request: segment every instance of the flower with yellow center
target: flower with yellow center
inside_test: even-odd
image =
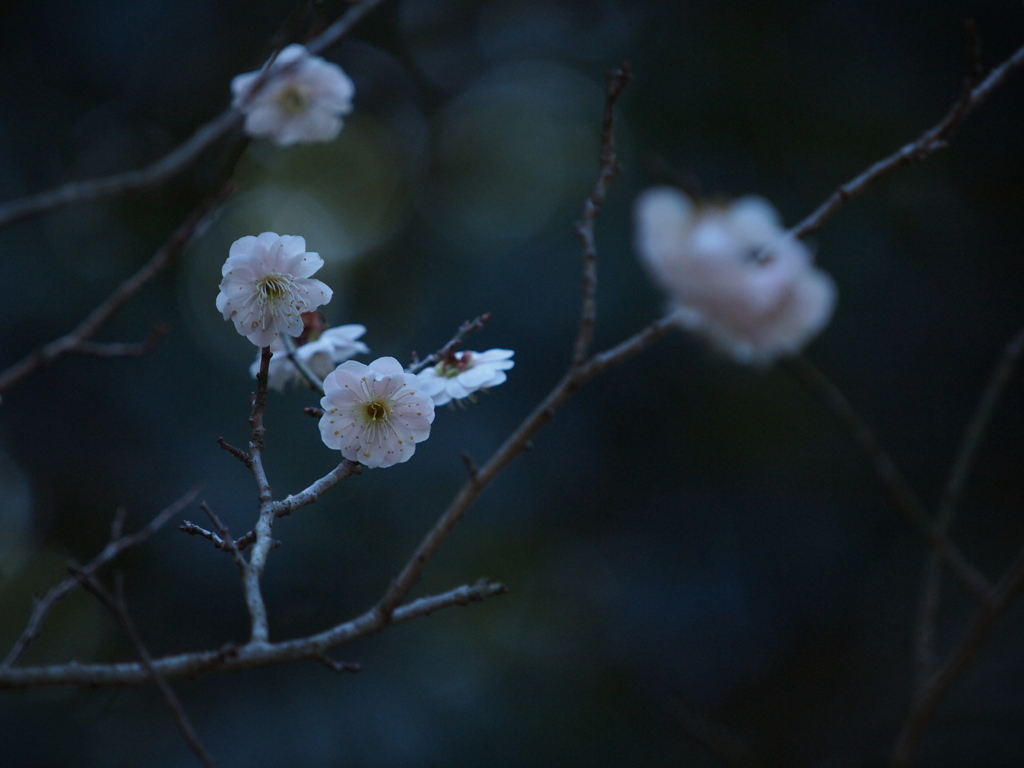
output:
[[[342,116],[350,114],[355,89],[352,81],[339,66],[311,54],[301,44],[291,44],[282,49],[270,66],[269,73],[262,70],[238,75],[232,81],[233,105],[245,115],[244,131],[250,136],[267,138],[281,146],[303,143],[330,141],[338,135],[343,125]]]
[[[398,360],[391,357],[381,357],[367,365],[351,360],[344,362],[324,379],[324,397],[320,400],[324,413],[319,423],[322,440],[329,448],[340,450],[343,457],[372,468],[387,467],[407,461],[414,453],[416,444],[427,439],[434,416],[433,401],[419,390],[416,375],[405,372]]]
[[[327,303],[332,297],[332,290],[319,280],[309,277],[325,263],[317,253],[306,252],[304,238],[266,232],[256,236],[246,236],[234,242],[222,270],[222,279],[216,305],[225,320],[231,320],[239,333],[259,347],[270,346],[282,333],[295,337],[303,332],[304,327],[301,315]]]

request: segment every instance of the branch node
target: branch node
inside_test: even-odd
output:
[[[231,454],[248,467],[251,466],[251,458],[247,453],[236,447],[230,444],[223,438],[218,438],[217,441],[218,445],[224,450]]]
[[[478,467],[468,452],[462,451],[461,457],[471,480],[476,480],[478,475]]]
[[[340,662],[330,657],[321,651],[317,651],[312,657],[336,673],[357,673],[362,671],[362,664],[346,662]]]

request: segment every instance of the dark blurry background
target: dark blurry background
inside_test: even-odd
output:
[[[465,410],[440,409],[431,437],[408,464],[351,478],[317,505],[279,523],[265,582],[275,640],[298,636],[349,618],[373,603],[464,478],[461,450],[483,461],[561,374],[577,324],[580,248],[571,228],[595,176],[605,71],[628,59],[637,78],[621,102],[621,174],[600,217],[600,347],[615,343],[657,317],[663,301],[638,268],[631,247],[630,203],[639,190],[672,174],[696,180],[708,195],[762,193],[794,224],[843,182],[933,124],[957,97],[967,68],[963,19],[976,17],[986,65],[998,64],[1024,40],[1024,8],[1011,2],[529,2],[517,0],[393,0],[326,54],[355,79],[356,107],[335,143],[284,149],[253,142],[236,168],[240,189],[193,248],[103,331],[102,340],[140,340],[161,320],[172,330],[155,354],[135,360],[64,359],[5,396],[0,412],[0,647],[7,649],[26,621],[32,598],[63,577],[65,561],[95,556],[120,505],[133,529],[194,483],[235,532],[252,527],[256,501],[248,472],[214,443],[218,436],[244,444],[253,349],[214,309],[220,267],[234,238],[267,230],[303,235],[328,263],[320,275],[336,292],[325,313],[330,323],[365,323],[372,353],[404,358],[439,347],[462,321],[489,310],[494,319],[469,347],[516,349],[510,381]],[[682,724],[691,705],[724,726],[767,761],[793,765],[872,766],[889,750],[912,694],[912,631],[926,546],[895,511],[849,437],[786,368],[743,369],[679,334],[585,388],[474,507],[432,564],[418,593],[438,592],[485,575],[509,585],[509,595],[404,625],[335,652],[365,670],[342,678],[310,663],[175,683],[206,744],[224,766],[720,765]],[[1018,74],[960,128],[950,150],[882,181],[813,238],[819,261],[840,286],[836,317],[806,354],[842,387],[929,505],[937,501],[970,413],[1004,345],[1024,323],[1024,74]],[[258,67],[295,3],[248,0],[14,2],[0,4],[0,200],[147,164],[227,106],[231,76]],[[156,250],[218,175],[227,141],[164,189],[127,199],[68,208],[0,231],[0,368],[68,329]],[[0,694],[0,764],[7,766],[194,766],[154,689],[60,691]],[[132,611],[153,654],[213,647],[248,636],[239,583],[230,557],[175,531],[176,522],[123,561]],[[918,752],[919,765],[1024,765],[1024,609],[1014,606],[936,714]],[[969,557],[994,578],[1023,544],[1024,383],[1010,386],[970,481],[953,533]],[[302,488],[337,462],[301,409],[316,399],[297,389],[269,401],[267,465],[278,496]],[[91,598],[75,594],[56,609],[25,662],[132,658],[117,624]],[[947,579],[939,637],[944,652],[973,614],[971,599]],[[313,11],[329,21],[345,3],[325,0]]]

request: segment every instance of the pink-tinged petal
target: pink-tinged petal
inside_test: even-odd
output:
[[[475,364],[485,363],[492,364],[499,364],[510,368],[514,366],[514,361],[509,360],[514,354],[514,350],[496,348],[477,353],[475,351],[472,358]]]
[[[281,235],[278,239],[281,246],[280,257],[289,263],[296,257],[309,256],[315,256],[319,258],[316,253],[306,254],[306,245],[304,237],[291,235]],[[304,277],[308,277],[309,275],[300,275],[296,272],[292,273]],[[322,259],[318,267],[323,265]]]
[[[324,265],[323,259],[316,252],[300,252],[289,256],[285,264],[285,269],[291,274],[303,279],[309,278]]]
[[[775,208],[761,198],[744,197],[727,206],[695,206],[676,191],[658,187],[639,196],[636,208],[637,252],[652,278],[670,295],[680,326],[697,330],[741,362],[767,363],[778,356],[796,353],[826,325],[834,300],[834,289],[830,279],[814,267],[812,255],[804,244],[785,233]]]
[[[332,291],[320,281],[306,276],[298,276],[282,268],[294,257],[295,263],[301,263],[305,240],[298,236],[280,236],[270,231],[255,237],[247,236],[234,242],[222,270],[222,279],[216,305],[226,320],[234,320],[237,331],[258,346],[265,346],[278,338],[281,333],[298,337],[304,329],[301,313],[314,310],[331,299]],[[304,263],[302,271],[309,271]],[[320,259],[314,255],[314,262]]]
[[[469,369],[459,374],[456,378],[459,383],[468,390],[471,391],[484,387],[493,378],[494,370],[489,367],[478,366]]]
[[[229,249],[229,257],[244,256],[248,255],[252,250],[257,241],[256,237],[248,235],[240,238],[232,243]],[[228,265],[226,263],[224,268],[227,269]]]
[[[394,357],[386,356],[377,359],[368,364],[368,367],[381,374],[390,375],[397,375],[404,374],[404,368]]]
[[[351,112],[354,84],[341,68],[307,52],[302,45],[292,44],[282,50],[274,61],[270,75],[256,94],[251,92],[262,76],[259,71],[237,76],[232,82],[233,104],[246,114],[245,130],[250,136],[267,137],[282,147],[301,142],[327,141],[336,137],[342,126],[341,116]],[[294,94],[302,94],[297,101],[289,97]]]

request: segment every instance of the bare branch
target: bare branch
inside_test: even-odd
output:
[[[248,467],[250,464],[250,458],[247,453],[229,443],[223,438],[218,438],[217,441],[218,445],[224,450],[236,458]]]
[[[275,517],[284,517],[301,508],[312,504],[319,500],[320,496],[339,482],[352,475],[360,473],[361,467],[357,461],[343,460],[339,465],[299,493],[290,495],[284,499],[273,503],[271,507]]]
[[[302,638],[278,643],[251,642],[242,646],[229,646],[219,650],[188,653],[153,660],[153,668],[167,679],[201,674],[215,670],[227,672],[285,663],[301,659],[314,659],[329,649],[380,631],[388,626],[428,615],[436,611],[455,606],[466,606],[506,592],[502,584],[481,580],[472,585],[464,585],[441,594],[420,598],[396,609],[387,621],[375,607],[356,618],[317,634]],[[31,667],[0,667],[0,690],[61,686],[120,687],[141,685],[150,682],[150,673],[141,663],[129,662],[110,664],[83,664],[72,662],[67,664]]]
[[[199,495],[202,486],[195,486],[157,514],[148,524],[134,534],[122,536],[115,518],[111,540],[93,560],[77,570],[87,576],[92,576],[104,565],[114,559],[124,550],[144,542],[168,521],[185,508]],[[73,590],[79,584],[77,579],[69,577],[50,589],[44,597],[35,604],[28,624],[0,666],[0,670],[11,667],[17,660],[32,641],[39,636],[42,624],[53,605]]]
[[[832,382],[806,358],[798,356],[785,362],[790,371],[812,390],[847,430],[862,452],[868,459],[876,475],[888,492],[893,504],[924,536],[953,574],[983,602],[989,601],[989,586],[986,579],[963,555],[941,530],[936,528],[931,516],[889,454],[880,444],[872,431],[860,417],[838,387]]]
[[[219,535],[200,526],[190,521],[186,520],[180,524],[178,530],[190,536],[198,536],[206,539],[212,543],[218,549],[228,550],[227,542]]]
[[[163,323],[159,323],[151,332],[145,341],[133,343],[103,343],[84,340],[68,351],[70,353],[96,357],[112,358],[119,357],[132,357],[141,356],[152,352],[169,332],[169,327]]]
[[[958,455],[951,471],[936,521],[943,531],[947,529],[958,507],[965,483],[998,403],[1015,370],[1024,349],[1024,328],[1005,347],[1001,358],[988,383],[979,401],[960,447]]]
[[[588,355],[596,321],[597,259],[596,241],[594,229],[597,216],[604,203],[609,186],[619,170],[614,142],[615,105],[621,95],[632,80],[629,64],[624,62],[621,67],[609,73],[601,138],[600,171],[592,193],[585,202],[582,216],[576,225],[576,231],[582,243],[584,260],[583,271],[583,293],[580,325],[572,357],[572,365],[581,365]]]
[[[1001,396],[1011,378],[1024,347],[1024,330],[1021,330],[1007,345],[981,397],[967,429],[951,471],[939,509],[935,525],[936,533],[946,536],[959,505],[965,483]],[[937,565],[938,554],[933,552],[926,565],[919,604],[916,639],[918,675],[917,696],[922,697],[928,689],[936,665],[935,630],[940,600],[941,572]],[[983,603],[990,611],[995,608],[990,592],[986,591]]]
[[[230,184],[225,184],[192,212],[154,256],[133,275],[123,282],[106,300],[97,307],[72,331],[50,342],[0,373],[0,393],[4,393],[39,369],[51,363],[62,355],[77,351],[85,344],[133,297],[177,258],[199,230],[206,217],[229,197],[235,188]]]
[[[891,765],[897,768],[909,765],[918,741],[926,725],[942,698],[973,661],[977,651],[999,619],[1024,587],[1024,549],[1023,547],[1003,576],[991,591],[990,598],[980,609],[958,645],[949,655],[943,664],[917,693],[894,749],[891,759]]]
[[[252,409],[249,421],[252,428],[247,464],[256,484],[259,503],[259,514],[255,528],[255,541],[247,563],[242,566],[242,579],[246,602],[251,621],[251,644],[265,644],[270,636],[265,604],[261,592],[260,581],[268,554],[273,544],[271,533],[274,518],[272,491],[262,461],[262,454],[265,443],[264,415],[266,404],[269,365],[272,355],[270,347],[262,347],[260,367],[257,377],[257,389],[252,398]]]
[[[158,187],[181,173],[193,163],[211,146],[242,123],[239,109],[230,108],[200,128],[185,142],[160,159],[143,168],[92,180],[68,183],[52,190],[11,201],[0,206],[0,228],[10,224],[77,203],[101,201]],[[318,54],[340,39],[363,17],[383,0],[364,0],[353,6],[333,24],[305,45],[311,53]],[[278,71],[285,72],[289,67],[283,67]],[[254,88],[251,97],[259,89]]]
[[[175,723],[189,747],[207,768],[217,768],[217,763],[205,748],[179,700],[170,686],[164,678],[154,667],[151,656],[143,642],[129,611],[124,596],[123,579],[119,572],[116,576],[116,596],[110,594],[94,576],[76,569],[71,572],[82,586],[94,595],[115,615],[129,639],[151,679],[162,695]]]
[[[967,88],[961,97],[941,120],[914,140],[906,144],[891,155],[875,163],[854,178],[842,185],[816,210],[792,229],[791,233],[797,237],[804,237],[821,229],[825,222],[850,200],[863,194],[872,183],[900,168],[923,161],[936,152],[946,147],[954,131],[963,120],[980,105],[1017,69],[1024,66],[1024,45],[974,87]]]
[[[454,336],[439,349],[422,360],[414,359],[412,363],[407,369],[410,373],[415,373],[430,365],[434,364],[446,359],[453,354],[464,338],[470,333],[481,330],[491,317],[489,313],[485,313],[470,321],[466,321],[461,324]]]
[[[78,203],[101,201],[158,187],[178,175],[199,158],[201,154],[240,123],[242,115],[234,110],[228,110],[196,131],[188,140],[163,157],[144,168],[96,179],[68,183],[49,191],[29,196],[0,205],[0,227]]]
[[[590,344],[596,305],[596,245],[593,240],[593,223],[615,173],[615,153],[613,141],[614,105],[631,78],[626,64],[622,68],[610,74],[606,103],[598,177],[593,193],[585,205],[583,221],[577,226],[584,244],[584,292],[581,302],[581,321],[569,370],[546,397],[506,440],[482,468],[471,468],[469,479],[421,542],[399,575],[391,584],[377,605],[385,621],[413,588],[431,558],[480,493],[512,460],[529,447],[535,434],[552,419],[556,412],[580,386],[594,376],[610,367],[612,358],[596,356],[587,362],[586,355]],[[620,345],[621,353],[614,361],[620,362],[644,349],[672,326],[671,321],[661,320]]]
[[[595,356],[581,366],[569,370],[535,409],[531,412],[482,467],[468,479],[451,503],[421,542],[399,575],[392,583],[378,604],[378,608],[385,617],[391,613],[418,581],[427,564],[444,540],[480,494],[513,459],[532,446],[531,440],[554,416],[558,409],[587,381],[643,351],[659,338],[676,327],[671,317],[656,322],[610,350]]]

